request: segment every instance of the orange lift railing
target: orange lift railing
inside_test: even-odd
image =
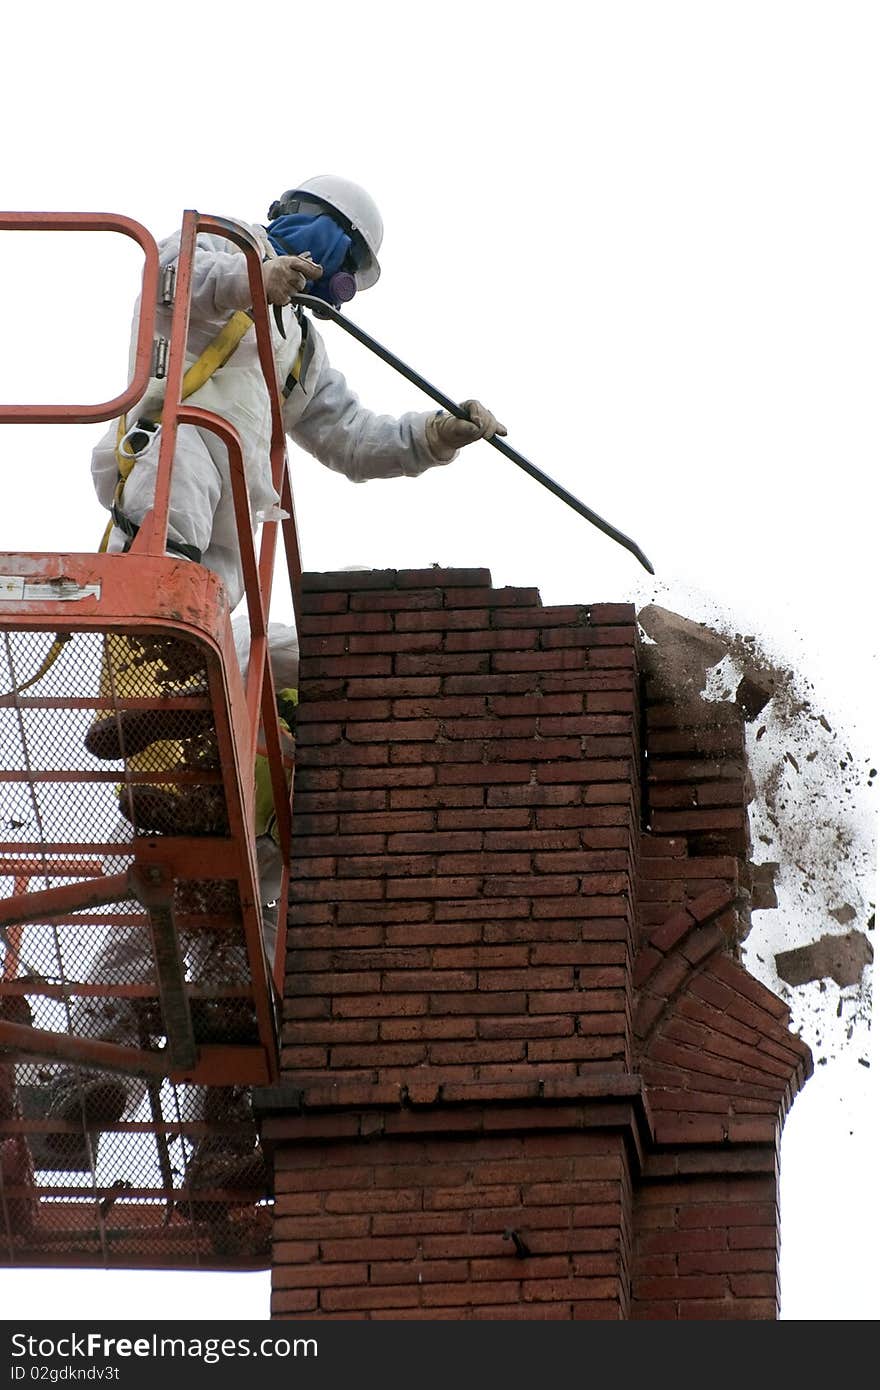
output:
[[[261,1153],[249,1103],[249,1087],[276,1081],[291,802],[269,662],[267,622],[278,524],[265,523],[255,548],[239,435],[226,420],[182,401],[194,250],[199,231],[226,236],[246,256],[259,356],[271,404],[273,481],[289,518],[281,523],[293,606],[297,616],[301,565],[259,247],[240,223],[186,211],[176,269],[155,500],[127,554],[9,553],[0,555],[0,936],[4,951],[0,991],[0,1264],[258,1268],[267,1265],[271,1178]],[[240,673],[224,588],[209,569],[165,554],[176,430],[183,423],[216,432],[228,451],[251,641],[247,672]],[[155,305],[172,303],[152,235],[131,219],[109,214],[0,213],[0,230],[113,231],[133,238],[144,252],[142,303],[132,382],[120,396],[97,405],[0,406],[0,422],[99,422],[123,415],[144,395],[154,360]],[[258,745],[268,762],[284,869],[273,960],[266,959],[254,835],[254,771]],[[84,745],[92,721],[131,711],[167,730],[167,711],[175,711],[174,738],[159,737],[133,756],[99,760]],[[133,802],[154,787],[188,798],[200,813],[166,833],[138,830]]]

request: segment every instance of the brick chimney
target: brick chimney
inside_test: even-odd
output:
[[[808,1049],[788,1031],[786,1006],[747,974],[736,958],[752,902],[767,905],[767,873],[750,865],[743,718],[735,705],[703,702],[654,646],[640,645],[633,607],[622,603],[543,607],[536,589],[492,587],[488,571],[436,569],[311,575],[304,577],[292,896],[284,1005],[282,1083],[254,1097],[276,1173],[271,1315],[281,1318],[501,1319],[774,1318],[778,1313],[778,1138],[786,1109],[811,1068]]]

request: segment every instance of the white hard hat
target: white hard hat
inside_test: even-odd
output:
[[[287,191],[270,207],[268,216],[271,220],[280,215],[306,211],[311,208],[337,215],[352,233],[357,261],[355,279],[358,289],[365,289],[375,284],[381,274],[377,257],[383,238],[383,222],[376,203],[361,186],[350,180],[334,175],[319,175],[307,179],[296,187]]]

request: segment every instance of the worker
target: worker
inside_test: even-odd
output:
[[[324,345],[311,320],[288,303],[292,294],[306,292],[335,306],[375,284],[380,274],[378,256],[383,236],[382,218],[372,197],[358,184],[334,175],[312,177],[284,193],[269,208],[267,225],[249,227],[263,254],[262,275],[267,302],[279,309],[281,329],[273,322],[272,336],[284,427],[291,439],[325,465],[354,481],[417,475],[455,459],[461,446],[507,430],[479,401],[466,400],[467,421],[445,412],[410,412],[397,419],[366,410],[339,372],[330,367]],[[269,401],[250,318],[251,294],[244,254],[223,236],[199,234],[195,248],[187,358],[191,365],[235,322],[246,330],[229,358],[188,397],[188,404],[216,412],[236,427],[240,435],[253,523],[280,518],[280,499],[271,478]],[[167,541],[168,552],[202,562],[223,580],[232,610],[244,595],[226,447],[210,430],[183,424],[177,431]],[[92,476],[99,500],[112,512],[106,547],[111,553],[127,550],[152,503],[155,490],[164,382],[153,377],[144,398],[121,425],[111,425],[92,453]],[[160,266],[173,266],[179,254],[179,233],[160,243]],[[159,305],[156,332],[170,338],[171,310]]]
[[[322,340],[307,316],[289,305],[290,295],[304,290],[332,305],[377,283],[383,226],[376,203],[361,186],[338,176],[322,174],[282,194],[268,209],[268,225],[249,227],[264,253],[262,275],[267,299],[281,316],[271,329],[284,426],[293,441],[351,481],[413,476],[453,460],[462,446],[507,430],[478,400],[465,401],[468,420],[443,412],[410,412],[397,419],[364,409],[342,375],[330,367]],[[282,517],[270,467],[270,405],[250,316],[243,312],[251,302],[245,255],[223,236],[200,234],[195,245],[187,357],[196,366],[231,327],[243,332],[230,356],[189,395],[188,403],[217,413],[237,427],[241,440],[253,523]],[[244,594],[226,447],[212,431],[184,424],[177,430],[167,537],[167,553],[202,562],[222,579],[232,611]],[[92,453],[92,475],[99,499],[112,512],[104,543],[111,554],[127,550],[153,501],[158,464],[159,428],[164,382],[154,378],[141,402],[127,419],[109,428]],[[204,789],[191,796],[179,790],[175,801],[142,787],[128,792],[119,806],[146,833],[192,833],[223,814]],[[163,737],[155,712],[99,716],[86,737],[86,748],[100,758],[133,756]],[[181,643],[167,645],[159,668],[170,680],[189,678],[183,662],[195,648]],[[151,690],[139,665],[131,689],[124,689],[125,673],[114,672],[113,692],[141,696],[164,693],[162,677]],[[179,724],[192,728],[191,712],[163,714],[164,737],[172,739]],[[160,244],[161,267],[173,266],[180,250],[178,233]],[[158,306],[157,332],[170,336],[170,309]],[[172,669],[169,645],[179,666]]]

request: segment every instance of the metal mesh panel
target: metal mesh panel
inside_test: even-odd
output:
[[[124,1114],[110,1127],[76,1131],[72,1122],[49,1116],[38,1102],[53,1094],[43,1067],[17,1065],[14,1091],[1,1126],[7,1135],[14,1125],[21,1133],[0,1139],[0,1257],[7,1263],[60,1263],[226,1265],[260,1266],[269,1258],[270,1174],[257,1140],[246,1090],[233,1087],[201,1087],[127,1081]],[[110,1074],[69,1070],[68,1092],[87,1105],[87,1082],[113,1081]],[[55,1097],[61,1094],[61,1079],[56,1075]]]
[[[256,1267],[266,1264],[269,1245],[269,1174],[259,1147],[245,1087],[182,1085],[36,1057],[0,1065],[0,1263]],[[167,635],[74,633],[61,642],[50,632],[0,631],[0,896],[25,894],[122,873],[137,859],[139,840],[164,836],[226,836],[229,829],[204,648]],[[155,1052],[166,1047],[149,914],[134,897],[20,923],[5,931],[0,1018],[56,1034]],[[171,901],[189,1010],[197,1045],[260,1043],[237,877],[177,879]]]
[[[196,645],[175,638],[83,633],[66,634],[64,642],[46,632],[0,632],[0,840],[15,845],[126,841],[134,834],[224,834],[228,831],[204,655]]]
[[[34,1028],[142,1047],[157,1047],[163,1035],[150,920],[138,902],[125,902],[93,907],[56,921],[26,923],[17,928],[18,982],[0,981],[0,999],[25,999]],[[239,912],[236,880],[208,880],[198,883],[189,880],[177,886],[177,900],[203,910],[183,912],[178,919],[178,942],[196,1038],[200,1042],[257,1043],[258,1033],[246,942]],[[32,983],[25,994],[22,978]]]

